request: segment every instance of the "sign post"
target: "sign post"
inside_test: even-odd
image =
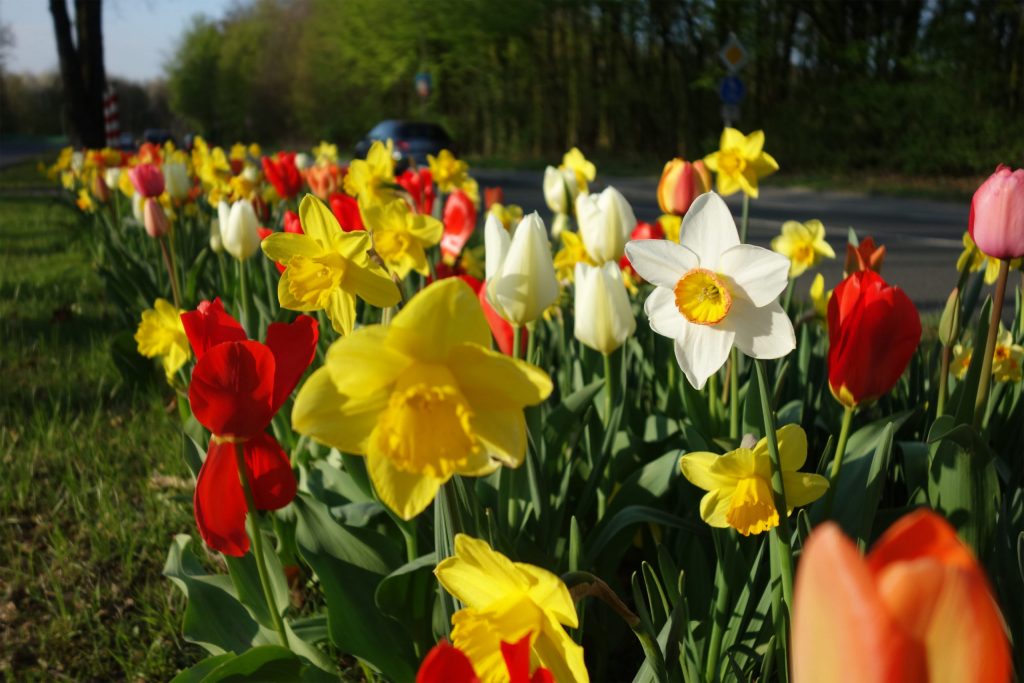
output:
[[[719,94],[722,105],[722,114],[724,127],[731,127],[740,115],[740,106],[745,96],[745,85],[737,74],[740,69],[747,63],[748,53],[734,33],[730,33],[728,39],[719,52],[720,59],[726,67],[728,74],[720,83]]]

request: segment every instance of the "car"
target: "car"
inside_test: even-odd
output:
[[[384,141],[391,139],[394,144],[394,155],[399,169],[407,167],[412,159],[418,165],[427,165],[427,155],[436,155],[444,148],[456,154],[453,141],[443,127],[436,123],[400,120],[385,120],[374,126],[363,139],[356,144],[354,152],[356,158],[365,158],[373,141]]]

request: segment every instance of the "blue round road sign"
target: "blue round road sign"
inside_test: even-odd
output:
[[[745,87],[741,79],[735,75],[731,75],[726,77],[721,81],[719,94],[722,102],[727,105],[737,105],[741,103],[745,96]]]

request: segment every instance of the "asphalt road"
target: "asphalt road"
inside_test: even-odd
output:
[[[968,224],[969,202],[952,202],[884,197],[837,191],[822,192],[803,189],[765,187],[758,199],[751,202],[749,241],[767,248],[784,221],[818,219],[826,225],[827,238],[838,257],[822,266],[827,288],[835,286],[841,279],[848,227],[853,227],[861,238],[869,235],[888,248],[882,272],[889,283],[902,287],[921,310],[941,309],[957,279],[956,260],[962,249],[961,237]],[[499,171],[474,169],[473,174],[482,187],[500,185],[504,190],[506,202],[521,205],[526,213],[537,209],[547,222],[550,215],[542,196],[542,173],[529,171]],[[655,220],[660,214],[656,199],[657,177],[612,178],[600,177],[591,190],[599,191],[608,185],[616,186],[630,202],[639,220]],[[809,272],[798,280],[795,294],[805,297],[813,276]],[[726,199],[738,223],[741,209],[739,194]]]

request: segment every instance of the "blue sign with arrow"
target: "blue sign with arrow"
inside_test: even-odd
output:
[[[745,96],[745,87],[742,80],[738,77],[734,75],[729,75],[721,81],[719,93],[722,103],[728,105],[739,105],[743,100]]]

